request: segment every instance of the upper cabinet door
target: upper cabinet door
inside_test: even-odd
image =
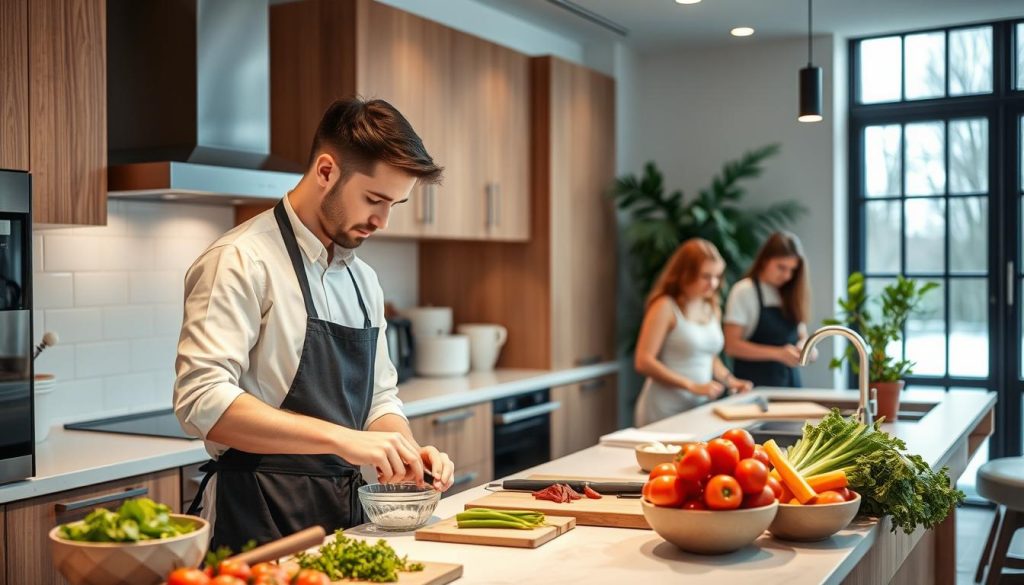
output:
[[[28,38],[31,63],[29,74],[29,123],[31,130],[29,169],[33,176],[34,221],[48,223],[102,225],[106,223],[107,174],[106,79],[106,24],[105,0],[32,0],[28,5]]]
[[[488,67],[484,99],[487,134],[486,179],[484,187],[485,223],[487,238],[503,240],[525,240],[529,238],[530,182],[529,148],[530,116],[529,60],[526,55],[489,43]]]
[[[27,171],[29,167],[28,95],[28,0],[0,0],[0,55],[3,61],[0,71],[0,142],[0,168]]]

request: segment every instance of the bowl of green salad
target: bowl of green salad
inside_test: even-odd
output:
[[[178,567],[197,567],[206,552],[210,536],[210,525],[200,517],[172,513],[169,507],[146,498],[128,499],[116,511],[97,507],[82,520],[54,527],[49,533],[53,562],[58,571],[73,585],[112,585],[126,583],[137,585],[156,585],[163,582],[167,574]]]

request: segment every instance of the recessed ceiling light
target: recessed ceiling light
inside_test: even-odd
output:
[[[731,29],[730,34],[737,37],[743,37],[750,36],[754,34],[754,29],[750,27],[738,27]]]
[[[686,5],[691,4],[696,4],[700,2],[702,0],[675,0],[677,4],[682,4]]]

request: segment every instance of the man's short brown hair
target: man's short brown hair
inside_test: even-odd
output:
[[[409,122],[399,111],[386,101],[377,99],[368,101],[353,97],[338,100],[331,104],[325,112],[317,129],[309,159],[310,166],[321,150],[338,157],[343,179],[357,171],[366,174],[371,174],[375,162],[382,162],[404,171],[425,183],[440,183],[443,168],[436,165]]]

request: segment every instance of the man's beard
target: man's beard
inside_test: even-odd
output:
[[[337,245],[347,249],[354,249],[360,246],[366,238],[362,237],[354,237],[348,234],[353,229],[359,229],[371,233],[376,230],[370,225],[359,225],[347,227],[347,219],[343,211],[341,201],[341,184],[339,180],[325,196],[320,206],[321,214],[325,221],[323,228],[333,242]]]

